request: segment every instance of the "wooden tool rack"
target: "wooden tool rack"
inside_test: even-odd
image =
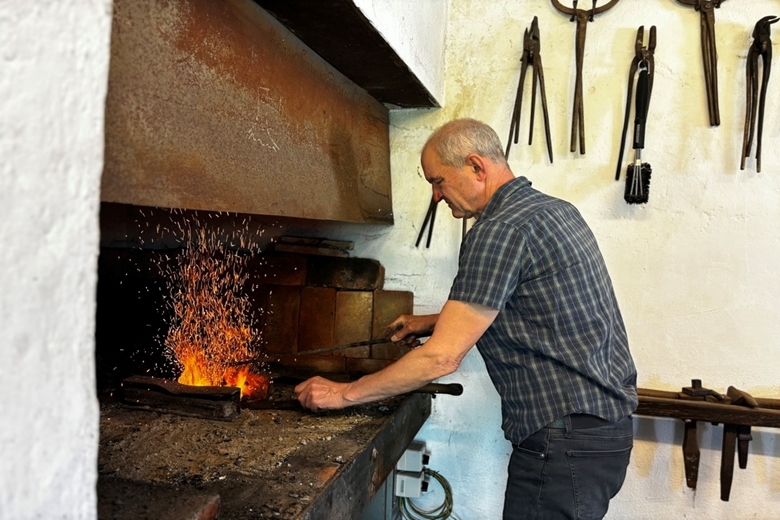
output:
[[[691,386],[682,388],[681,392],[666,391],[638,388],[639,405],[635,413],[639,415],[677,418],[684,421],[685,429],[682,447],[687,487],[696,489],[700,453],[697,438],[697,422],[709,422],[714,425],[723,424],[724,428],[720,474],[721,484],[721,500],[728,501],[733,477],[735,450],[738,454],[739,467],[744,470],[747,466],[748,448],[751,437],[751,427],[755,426],[780,428],[780,399],[756,398],[730,385],[725,395],[701,386],[701,380],[694,379]]]

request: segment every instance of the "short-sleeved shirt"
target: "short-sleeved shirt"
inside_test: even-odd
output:
[[[635,366],[630,353],[625,329],[607,269],[593,233],[574,205],[535,190],[526,178],[518,177],[499,188],[465,237],[460,251],[459,270],[451,289],[449,299],[484,305],[499,310],[498,316],[477,343],[491,378],[501,396],[503,427],[507,439],[516,444],[554,420],[571,413],[585,413],[616,421],[632,413],[637,405]]]

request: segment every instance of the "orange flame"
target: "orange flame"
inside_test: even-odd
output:
[[[179,257],[178,268],[169,272],[170,305],[173,311],[174,319],[165,341],[168,350],[182,368],[178,383],[196,386],[234,386],[241,389],[242,398],[267,399],[270,380],[267,376],[251,372],[249,366],[232,367],[231,362],[251,357],[251,345],[256,334],[252,326],[250,301],[243,289],[247,276],[243,273],[246,257],[222,247],[214,235],[207,235],[202,228],[196,235],[197,243],[184,249]]]

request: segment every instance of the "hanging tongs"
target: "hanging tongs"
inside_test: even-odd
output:
[[[634,162],[628,166],[624,199],[628,204],[639,204],[648,202],[649,187],[652,170],[650,164],[642,162],[642,151],[644,147],[645,133],[649,100],[649,76],[648,69],[640,64],[639,77],[637,81],[634,128],[633,136]]]

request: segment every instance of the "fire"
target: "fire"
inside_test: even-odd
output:
[[[173,320],[164,344],[182,370],[178,383],[196,386],[234,386],[240,388],[242,398],[263,399],[268,397],[269,377],[251,372],[251,365],[235,366],[235,362],[252,357],[252,346],[257,335],[253,323],[249,299],[243,288],[248,276],[244,272],[247,255],[227,250],[214,235],[200,228],[178,257],[178,266],[168,273],[168,283],[171,294],[170,305],[173,312]]]

